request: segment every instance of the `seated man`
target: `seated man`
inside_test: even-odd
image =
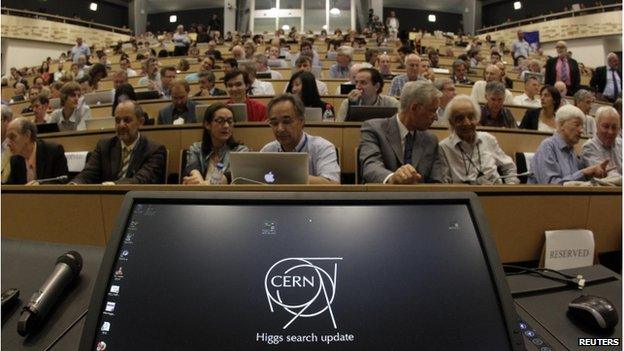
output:
[[[215,86],[216,78],[212,71],[206,71],[204,72],[200,72],[198,76],[199,78],[199,84],[200,90],[193,97],[208,96],[223,96],[228,95],[226,91],[218,88]]]
[[[181,124],[196,123],[197,121],[195,114],[195,109],[197,102],[189,99],[190,87],[188,82],[183,79],[176,79],[171,85],[171,96],[172,102],[169,106],[165,107],[159,111],[158,120],[158,125],[169,124]]]
[[[421,60],[419,56],[415,54],[410,54],[405,57],[406,74],[402,74],[397,76],[392,79],[391,84],[389,96],[400,96],[402,89],[406,82],[411,81],[415,81],[420,79],[420,66]]]
[[[428,51],[428,56],[430,63],[430,67],[433,68],[440,68],[439,63],[439,55],[438,51],[434,48],[429,48]]]
[[[475,84],[467,78],[468,66],[465,61],[457,59],[453,62],[452,67],[451,74],[451,78],[455,84],[463,84],[470,85]]]
[[[481,80],[474,83],[471,93],[471,97],[477,102],[481,102],[485,101],[485,89],[488,82],[493,81],[503,82],[502,71],[495,65],[488,65],[484,72],[485,80]],[[513,104],[513,95],[509,90],[505,90],[505,95],[504,104]]]
[[[391,71],[391,59],[389,55],[385,53],[384,53],[380,55],[379,54],[377,61],[377,65],[376,67],[380,72],[385,79],[390,79],[390,76],[392,79],[397,75]],[[351,67],[353,68],[356,64],[355,64]]]
[[[507,89],[513,89],[513,80],[506,75],[506,65],[502,62],[498,61],[495,65],[500,69],[502,75],[502,79],[501,80]]]
[[[267,116],[267,110],[265,105],[258,101],[251,99],[247,96],[247,91],[250,87],[251,83],[247,75],[236,69],[224,75],[224,82],[230,99],[226,102],[229,104],[236,103],[245,103],[247,107],[247,121],[257,122],[266,120]]]
[[[489,81],[486,86],[486,104],[481,109],[481,117],[478,123],[482,126],[505,128],[517,128],[517,124],[510,110],[503,106],[506,90],[503,84],[497,81]]]
[[[478,184],[484,184],[503,183],[499,176],[516,175],[517,170],[513,160],[503,152],[494,136],[485,132],[477,132],[476,128],[480,117],[480,109],[478,104],[467,95],[459,95],[452,99],[445,111],[445,118],[450,123],[451,135],[439,143],[440,158],[445,165],[447,172],[444,176],[444,182]],[[506,179],[504,183],[519,184],[520,180],[514,176]]]
[[[569,104],[568,100],[565,98],[567,94],[567,87],[565,83],[561,81],[557,81],[554,86],[560,93],[561,97],[561,106],[568,104]]]
[[[297,60],[296,65],[297,71],[302,71],[312,72],[312,60],[307,56],[300,56]],[[328,95],[328,90],[327,85],[323,82],[315,78],[316,85],[319,92],[319,95],[323,96],[324,95]],[[287,85],[283,88],[286,89]],[[338,89],[339,90],[339,86]]]
[[[606,167],[610,160],[603,160],[602,162],[589,166],[586,165],[580,161],[574,151],[574,147],[580,140],[582,134],[585,115],[579,108],[571,105],[565,105],[557,110],[556,117],[557,130],[553,136],[542,141],[537,151],[531,161],[531,169],[534,174],[527,181],[533,184],[560,184],[570,181],[583,181],[591,179],[593,177],[602,178],[607,175]]]
[[[49,107],[49,100],[46,96],[41,94],[35,98],[33,102],[34,122],[36,124],[41,124],[48,123],[51,117],[47,112]]]
[[[61,95],[60,100],[61,104],[61,108],[54,110],[51,115],[49,122],[52,123],[58,123],[60,131],[82,130],[86,130],[85,120],[91,118],[90,108],[85,104],[78,104],[81,96],[81,89],[79,84],[75,82],[67,82],[61,89]]]
[[[450,78],[437,78],[434,83],[434,85],[442,94],[440,98],[440,104],[437,110],[436,115],[436,119],[432,126],[441,127],[448,127],[449,123],[445,116],[445,110],[448,104],[456,95],[456,91],[455,86],[453,82]]]
[[[186,74],[185,80],[190,83],[195,83],[199,81],[199,76],[202,72],[211,71],[213,68],[214,64],[214,60],[211,56],[206,56],[202,61],[201,66],[200,64],[199,72],[191,73],[187,75]]]
[[[126,57],[122,57],[124,58],[120,58],[119,63],[120,69],[121,71],[125,71],[127,75],[127,77],[133,77],[138,76],[137,72],[131,68],[129,59]]]
[[[349,76],[349,70],[352,64],[353,56],[353,48],[346,46],[342,46],[338,49],[336,59],[336,63],[329,68],[329,74],[330,78],[345,78]]]
[[[97,144],[95,150],[91,152],[85,167],[81,173],[72,180],[72,184],[161,184],[165,182],[166,157],[167,151],[163,145],[149,140],[144,136],[140,135],[139,130],[144,121],[144,112],[138,104],[130,99],[118,104],[115,110],[115,122],[116,136],[100,140]]]
[[[574,95],[574,105],[580,109],[585,115],[585,119],[583,127],[584,134],[591,138],[595,135],[596,129],[596,123],[595,118],[589,115],[592,105],[594,101],[594,97],[592,93],[587,90],[583,89],[579,89]]]
[[[37,184],[36,179],[54,178],[68,174],[68,168],[63,146],[52,142],[37,139],[37,126],[26,118],[21,117],[15,119],[9,123],[6,133],[6,138],[12,155],[10,162],[10,172],[7,182],[9,184]],[[57,184],[62,181],[56,181]]]
[[[531,75],[526,75],[524,81],[524,94],[520,95],[513,98],[513,104],[527,107],[532,108],[541,108],[541,102],[539,97],[540,85],[539,79],[535,76]]]
[[[260,152],[306,152],[309,156],[309,184],[340,183],[340,168],[337,161],[336,148],[332,143],[321,137],[310,135],[304,132],[305,107],[303,103],[297,96],[289,94],[283,94],[271,100],[268,105],[269,113],[269,122],[276,140],[266,144]]]
[[[266,55],[261,53],[256,53],[253,57],[253,61],[256,65],[257,74],[258,73],[268,73],[271,75],[271,79],[284,79],[281,73],[276,71],[271,70],[269,66],[268,65],[268,59]]]
[[[424,81],[406,83],[400,98],[401,104],[400,112],[395,117],[369,120],[363,123],[361,129],[361,139],[359,147],[359,163],[364,183],[405,184],[441,182],[445,173],[443,162],[439,160],[438,141],[435,135],[426,131],[434,121],[441,94],[432,83]]]
[[[607,168],[608,176],[622,176],[622,140],[619,136],[620,130],[620,118],[617,110],[612,107],[605,106],[599,108],[596,113],[596,120],[597,130],[595,136],[587,141],[583,146],[582,153],[582,159],[585,164],[596,164],[608,160]]]
[[[269,82],[262,81],[256,78],[256,63],[248,61],[239,63],[239,70],[248,76],[251,83],[250,95],[260,96],[263,95],[276,95],[272,84]]]
[[[28,100],[30,101],[30,105],[29,106],[22,109],[21,113],[23,114],[32,113],[33,111],[33,107],[34,101],[40,94],[40,88],[34,85],[29,89],[28,94]]]
[[[392,107],[399,107],[399,102],[393,97],[381,94],[384,82],[380,72],[373,68],[361,68],[356,76],[356,89],[353,90],[348,94],[347,99],[343,100],[337,115],[337,121],[344,121],[347,115],[350,106],[369,106]]]
[[[310,58],[313,66],[320,67],[321,65],[320,58],[317,52],[313,50],[312,43],[308,40],[302,40],[300,46],[300,51],[291,57],[291,62],[294,68],[298,59],[302,56],[306,56]]]
[[[341,92],[341,87],[339,87],[343,84],[351,84],[355,85],[356,83],[356,76],[360,69],[365,68],[370,68],[369,64],[367,63],[356,63],[351,66],[351,67],[349,71],[349,76],[350,80],[343,83],[337,86],[335,93],[337,95],[342,95]],[[320,90],[319,93],[320,95]]]

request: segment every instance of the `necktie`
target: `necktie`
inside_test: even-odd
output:
[[[619,94],[619,88],[616,76],[616,71],[613,67],[611,70],[612,74],[613,86],[614,86],[613,93],[613,99],[617,99]]]
[[[128,147],[123,146],[122,151],[122,166],[118,176],[119,179],[125,177],[128,169],[131,156],[131,153]]]
[[[568,70],[567,63],[565,59],[562,59],[560,68],[561,68],[560,76],[561,80],[562,81],[567,84],[568,84]]]
[[[414,136],[411,132],[406,135],[405,139],[404,158],[404,164],[411,164],[412,162],[412,154],[414,142]]]

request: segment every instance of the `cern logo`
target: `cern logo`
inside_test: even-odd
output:
[[[265,277],[265,289],[270,311],[274,312],[274,307],[280,307],[293,316],[282,328],[285,329],[299,318],[308,318],[317,316],[327,311],[330,316],[334,329],[338,329],[331,306],[336,292],[337,264],[342,258],[331,257],[333,258],[286,258],[277,262],[270,267]],[[319,267],[322,262],[324,267]],[[329,268],[329,272],[325,269]]]

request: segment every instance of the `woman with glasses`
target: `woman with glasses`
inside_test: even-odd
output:
[[[209,106],[204,115],[204,120],[203,124],[204,128],[202,141],[193,143],[188,152],[187,157],[187,165],[184,171],[183,184],[187,185],[204,184],[215,184],[213,183],[225,184],[229,183],[229,152],[248,152],[249,148],[240,144],[233,138],[234,122],[234,117],[231,108],[222,103],[216,103]],[[214,180],[220,173],[220,179],[217,183]]]

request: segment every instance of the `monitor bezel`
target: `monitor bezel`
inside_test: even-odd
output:
[[[92,350],[97,334],[97,328],[112,269],[117,260],[119,248],[134,205],[138,203],[144,204],[148,203],[203,204],[225,205],[258,203],[265,204],[295,204],[308,205],[329,202],[335,205],[352,205],[373,203],[379,205],[428,203],[437,205],[444,204],[467,205],[470,215],[475,227],[485,260],[488,264],[488,268],[506,327],[509,344],[512,350],[525,350],[524,341],[519,329],[517,314],[496,247],[491,235],[482,206],[475,193],[467,192],[296,192],[207,192],[173,191],[131,191],[126,194],[107,245],[94,286],[86,320],[83,328],[79,350]]]

